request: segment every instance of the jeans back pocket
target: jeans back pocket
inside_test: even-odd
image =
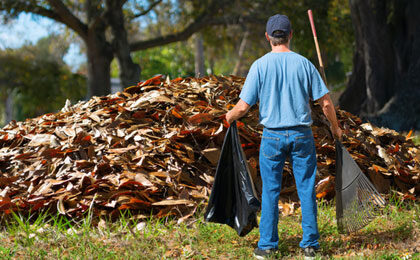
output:
[[[265,128],[262,136],[260,149],[263,156],[269,159],[271,159],[281,154],[281,139],[284,138],[283,134],[279,133],[274,133],[274,132],[267,129],[266,130]]]

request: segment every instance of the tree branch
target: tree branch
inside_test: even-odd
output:
[[[0,10],[4,10],[10,13],[14,13],[16,15],[20,13],[21,12],[26,12],[31,13],[45,17],[56,21],[62,23],[64,23],[64,21],[60,15],[56,12],[54,10],[48,9],[42,6],[38,5],[33,2],[29,1],[22,1],[8,2],[4,1],[6,2],[0,2]]]
[[[61,23],[64,23],[64,21],[59,14],[58,14],[52,10],[39,6],[34,6],[31,12],[38,15],[49,18]]]
[[[107,19],[106,19],[111,13],[113,8],[121,9],[122,7],[128,0],[112,0],[116,2],[106,2],[106,5],[104,10],[101,14],[96,16],[96,17],[88,26],[89,30],[95,30],[96,27],[100,25],[101,21],[102,22],[108,25],[107,23]]]
[[[191,35],[200,30],[208,26],[221,25],[233,24],[246,23],[250,23],[265,24],[265,20],[258,18],[254,16],[249,16],[243,17],[239,15],[234,16],[210,17],[206,14],[200,16],[183,30],[179,32],[147,40],[134,42],[135,43],[130,44],[130,50],[133,51],[143,50],[148,48],[160,46],[179,41],[187,40]]]
[[[149,8],[140,13],[134,15],[133,18],[137,18],[141,16],[145,15],[150,12],[153,8],[161,2],[162,2],[162,0],[158,0],[154,2],[155,3],[150,4]]]
[[[89,30],[95,30],[95,29],[100,23],[101,22],[105,22],[105,18],[109,15],[110,11],[109,7],[107,5],[105,9],[102,13],[102,14],[96,16],[96,17],[88,26]]]
[[[63,23],[76,32],[85,40],[87,39],[88,29],[87,25],[85,24],[76,17],[60,0],[48,0],[48,1],[53,9],[60,18],[62,23]]]
[[[128,0],[120,0],[119,5],[120,3],[121,8]]]

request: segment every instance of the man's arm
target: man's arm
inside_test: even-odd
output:
[[[330,123],[330,127],[333,135],[335,139],[341,140],[342,136],[342,131],[338,124],[338,122],[336,116],[336,112],[332,101],[329,94],[326,94],[318,100],[318,101],[322,108],[324,114],[327,118]]]
[[[233,109],[230,110],[226,115],[226,119],[229,124],[230,124],[234,121],[244,116],[249,110],[251,106],[241,99],[240,99]]]

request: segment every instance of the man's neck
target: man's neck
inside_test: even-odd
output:
[[[289,48],[289,45],[287,44],[283,44],[275,46],[271,45],[272,49],[272,52],[276,53],[283,52],[291,52]]]

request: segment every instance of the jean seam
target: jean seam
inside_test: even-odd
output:
[[[266,131],[272,134],[278,135],[287,136],[287,133],[281,133],[270,130],[266,128],[265,131]]]
[[[279,138],[272,137],[262,136],[262,137],[263,139],[267,139],[279,141],[281,139]]]
[[[309,135],[304,135],[306,136],[300,136],[294,138],[296,139],[301,139],[310,138],[313,136]]]

